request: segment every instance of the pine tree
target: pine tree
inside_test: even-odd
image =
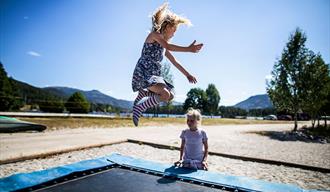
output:
[[[79,92],[75,92],[74,94],[70,96],[70,97],[65,104],[66,109],[70,112],[73,113],[88,113],[90,108],[90,105],[87,100],[83,94]]]

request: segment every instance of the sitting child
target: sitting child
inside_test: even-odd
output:
[[[180,134],[181,141],[180,156],[180,160],[174,163],[177,166],[181,165],[184,167],[196,169],[200,169],[207,170],[208,143],[208,139],[205,131],[198,128],[201,122],[201,114],[199,110],[194,109],[190,108],[186,114],[187,118],[187,124],[189,128],[182,131],[181,136]]]

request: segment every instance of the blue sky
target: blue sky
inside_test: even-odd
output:
[[[141,53],[142,45],[151,27],[151,13],[165,1],[137,0],[113,0],[1,0],[0,47],[0,59],[9,75],[16,79],[38,87],[55,86],[65,86],[88,90],[95,89],[120,99],[133,100],[136,95],[131,88],[131,77],[137,61]],[[306,46],[313,51],[321,54],[326,63],[330,63],[330,1],[326,0],[216,0],[195,1],[182,0],[178,1],[168,1],[173,12],[183,15],[190,19],[193,27],[180,26],[171,43],[187,46],[194,40],[204,43],[203,49],[198,54],[174,52],[174,55],[188,71],[197,78],[198,84],[189,84],[188,80],[172,65],[171,70],[173,74],[176,94],[175,100],[183,102],[187,93],[191,88],[199,87],[205,90],[210,82],[215,84],[221,95],[221,105],[233,105],[253,95],[266,93],[265,85],[266,79],[270,74],[276,59],[279,58],[291,33],[299,26],[307,35],[307,41]]]

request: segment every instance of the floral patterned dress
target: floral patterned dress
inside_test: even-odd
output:
[[[167,88],[172,89],[173,87],[174,86],[164,80],[160,75],[161,75],[161,62],[163,58],[163,55],[164,49],[158,42],[150,43],[145,42],[143,46],[142,53],[140,58],[138,61],[133,74],[132,83],[132,88],[134,92],[141,90],[156,84],[163,84],[167,86]]]

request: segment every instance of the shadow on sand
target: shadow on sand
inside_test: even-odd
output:
[[[245,133],[252,134],[256,134],[269,137],[270,138],[275,140],[284,141],[297,141],[309,143],[320,143],[324,144],[329,143],[329,138],[327,138],[323,136],[314,136],[306,133],[302,130],[297,130],[299,131],[261,131],[247,132]]]
[[[163,177],[157,180],[158,183],[163,184],[171,183],[176,182],[178,175],[187,174],[198,171],[194,169],[190,169],[181,167],[172,166],[166,169],[165,169]]]

